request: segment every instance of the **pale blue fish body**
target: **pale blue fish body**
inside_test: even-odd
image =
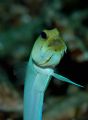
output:
[[[37,117],[37,120],[42,120],[42,111],[43,103],[44,93],[49,82],[51,75],[53,71],[53,69],[44,69],[40,68],[33,64],[32,60],[30,59],[29,63],[28,63],[26,76],[25,83],[26,85],[24,89],[24,120],[36,120]],[[30,76],[29,74],[30,72]]]
[[[60,61],[63,56],[65,51],[66,51],[66,46],[64,42],[60,37],[59,33],[57,29],[53,29],[51,30],[44,30],[41,36],[39,36],[35,43],[31,54],[30,57],[27,67],[25,82],[24,93],[24,120],[41,120],[42,118],[42,110],[44,94],[51,77],[52,76],[62,81],[64,81],[81,87],[83,86],[79,85],[64,77],[55,73],[54,72],[54,68]]]

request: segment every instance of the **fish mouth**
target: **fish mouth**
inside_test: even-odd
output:
[[[33,63],[40,67],[49,67],[45,65],[51,60],[53,55],[51,55],[44,63],[40,64],[38,63],[32,58]]]
[[[43,64],[43,66],[49,62],[53,55],[51,55],[44,63],[40,64],[42,66]]]
[[[32,58],[32,62],[36,65],[42,68],[47,68],[47,67],[50,67],[50,68],[55,67],[58,64],[58,62],[57,63],[55,63],[55,60],[54,63],[51,64],[50,62],[53,60],[54,60],[54,55],[55,53],[53,53],[50,56],[48,56],[48,58],[46,60],[43,61],[41,60],[41,62],[37,61],[35,59]],[[59,51],[59,54],[56,55],[60,55],[60,60],[63,56],[66,51],[66,48],[60,51]],[[59,62],[59,59],[58,59]],[[41,63],[41,62],[43,62]]]

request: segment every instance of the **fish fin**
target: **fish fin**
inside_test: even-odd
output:
[[[54,74],[52,76],[60,80],[61,81],[62,81],[75,85],[79,87],[85,87],[81,85],[76,83],[65,77],[56,73],[52,73]]]

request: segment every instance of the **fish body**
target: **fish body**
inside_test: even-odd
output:
[[[41,120],[42,118],[42,109],[43,105],[44,93],[50,80],[51,76],[53,76],[58,79],[62,81],[64,81],[81,87],[81,86],[62,76],[55,73],[54,72],[54,68],[60,61],[66,51],[67,48],[65,43],[61,37],[60,36],[59,31],[55,28],[56,29],[48,30],[44,30],[37,39],[35,43],[30,56],[29,61],[27,65],[27,68],[25,80],[24,95],[24,120]]]

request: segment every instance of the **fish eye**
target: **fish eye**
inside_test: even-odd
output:
[[[47,34],[45,32],[41,32],[41,34],[40,34],[42,38],[46,39],[47,38]]]

